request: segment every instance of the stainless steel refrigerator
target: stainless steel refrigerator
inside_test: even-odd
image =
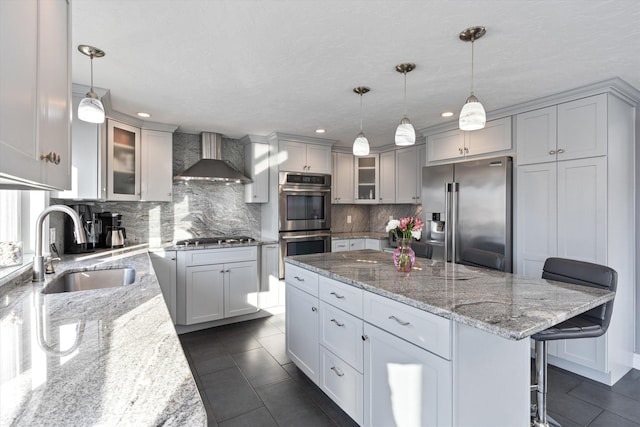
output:
[[[433,258],[512,272],[512,157],[500,157],[487,159],[467,161],[454,164],[422,167],[422,199],[426,233],[421,240],[431,244],[433,248]]]

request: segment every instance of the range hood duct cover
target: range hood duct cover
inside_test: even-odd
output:
[[[222,137],[220,134],[208,132],[201,133],[202,159],[181,173],[174,177],[175,180],[182,180],[189,181],[193,180],[217,182],[246,184],[253,182],[227,160],[221,160]]]

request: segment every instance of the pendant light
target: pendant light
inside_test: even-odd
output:
[[[103,105],[93,90],[93,59],[103,57],[105,52],[92,46],[86,45],[79,45],[78,50],[85,55],[90,57],[91,61],[91,83],[90,90],[82,100],[79,105],[78,110],[78,118],[81,120],[92,123],[103,123],[105,120],[105,113]]]
[[[406,74],[416,68],[414,63],[404,63],[398,65],[395,67],[396,71],[404,74],[404,116],[397,128],[395,134],[395,144],[399,146],[407,146],[415,144],[416,137],[414,128],[407,117],[406,100]]]
[[[486,123],[486,114],[485,109],[474,94],[474,42],[483,36],[486,32],[485,28],[481,26],[476,26],[468,28],[460,33],[459,38],[466,42],[471,42],[472,48],[471,84],[471,94],[467,99],[459,115],[459,129],[466,131],[471,131],[484,128]]]
[[[360,131],[355,140],[353,144],[353,156],[363,156],[368,155],[370,150],[368,141],[366,137],[363,132],[363,126],[362,103],[362,96],[370,91],[370,88],[366,87],[357,87],[352,90],[357,94],[360,95]]]

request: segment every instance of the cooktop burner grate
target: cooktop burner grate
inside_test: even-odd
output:
[[[241,243],[250,243],[255,241],[253,237],[239,235],[241,236],[224,236],[202,237],[198,237],[187,239],[180,240],[176,242],[176,245],[181,246],[197,245],[218,244]]]

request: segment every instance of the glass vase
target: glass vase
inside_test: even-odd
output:
[[[410,272],[415,261],[415,253],[412,249],[410,245],[410,239],[406,238],[401,238],[398,242],[398,247],[394,250],[393,255],[394,264],[398,272]]]

